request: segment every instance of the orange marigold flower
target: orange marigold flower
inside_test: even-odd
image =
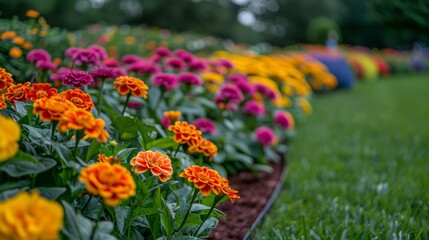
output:
[[[102,163],[104,163],[115,164],[121,162],[118,160],[120,159],[114,156],[111,156],[107,157],[106,155],[102,154],[98,154],[98,161]]]
[[[27,10],[26,12],[26,16],[30,18],[37,18],[39,16],[39,12],[35,10],[29,9],[31,10]]]
[[[0,239],[16,240],[27,239],[35,239],[52,240],[60,238],[60,231],[63,226],[64,216],[64,212],[62,207],[58,202],[41,197],[38,192],[34,192],[30,193],[26,192],[21,192],[14,197],[0,203],[0,220],[1,224],[0,229]]]
[[[189,145],[188,151],[191,153],[195,152],[202,153],[206,156],[210,158],[210,161],[217,153],[218,149],[216,145],[212,142],[206,139],[202,138],[201,139],[201,140],[194,145],[192,144]]]
[[[222,193],[229,197],[230,200],[233,204],[235,201],[235,199],[239,199],[241,197],[238,195],[238,191],[231,188],[230,184],[229,186],[229,182],[226,178],[222,178],[221,181],[221,189]]]
[[[164,117],[165,117],[171,121],[173,123],[179,119],[181,117],[182,113],[179,111],[167,111],[163,113]]]
[[[173,172],[172,166],[170,158],[166,155],[159,152],[146,151],[144,152],[139,152],[136,157],[132,158],[130,162],[133,171],[137,174],[143,173],[149,170],[153,173],[152,174],[159,177],[160,181],[165,182],[170,179],[171,179]]]
[[[91,138],[96,138],[100,142],[106,142],[109,135],[104,128],[105,124],[103,120],[99,118],[95,119],[93,115],[89,112],[82,109],[77,108],[73,108],[66,111],[62,114],[58,124],[58,128],[60,132],[64,132],[72,129],[77,130],[84,130],[85,135]]]
[[[53,120],[60,120],[61,117],[63,113],[70,109],[76,108],[76,106],[70,101],[62,97],[62,96],[57,95],[50,98],[41,98],[36,100],[33,104],[34,108],[33,113],[38,114],[43,121],[50,122]]]
[[[15,36],[17,37],[13,38],[12,42],[15,44],[20,45],[21,45],[25,42],[24,38],[23,38],[20,36]]]
[[[192,140],[198,140],[202,133],[201,131],[197,129],[195,125],[189,124],[185,121],[180,122],[176,120],[175,124],[168,127],[169,130],[174,132],[174,138],[173,136],[174,141],[178,143],[183,144]]]
[[[55,88],[51,88],[51,85],[48,83],[34,83],[31,88],[27,89],[26,94],[27,96],[25,97],[29,100],[35,100],[37,99],[46,97],[49,98],[57,94],[58,92],[59,91]]]
[[[91,111],[91,110],[94,106],[94,104],[91,98],[91,96],[80,89],[76,88],[77,89],[70,89],[60,93],[59,95],[68,100],[72,102],[77,107],[83,109],[87,111]]]
[[[84,168],[80,173],[79,177],[79,181],[84,183],[88,192],[95,195],[100,195],[103,199],[104,203],[109,206],[117,206],[123,200],[135,195],[135,189],[136,185],[129,171],[124,167],[118,164],[112,165],[108,163],[97,163]]]
[[[114,82],[114,88],[118,90],[119,94],[123,95],[127,95],[130,93],[134,96],[138,97],[142,96],[146,99],[147,98],[147,94],[148,86],[141,80],[140,79],[128,76],[119,76]]]
[[[1,36],[2,39],[11,39],[15,37],[17,35],[15,31],[6,31],[2,33]]]
[[[18,83],[20,84],[10,86],[5,94],[6,99],[16,108],[16,104],[15,101],[27,102],[29,99],[26,98],[26,94],[24,94],[28,91],[30,84],[30,82],[26,82],[24,83]]]
[[[33,48],[33,47],[32,43],[28,42],[24,42],[22,46],[24,49],[28,50]]]
[[[18,47],[14,47],[10,48],[9,52],[9,56],[13,58],[19,58],[21,57],[23,53],[21,49]]]
[[[179,175],[180,177],[187,178],[189,182],[192,182],[196,188],[200,190],[200,192],[203,196],[207,196],[213,191],[217,195],[219,195],[221,191],[221,178],[218,172],[203,166],[192,165],[185,169],[184,172]]]
[[[20,138],[21,134],[21,130],[18,124],[13,120],[9,118],[5,117],[3,117],[0,113],[0,162],[7,160],[14,156],[18,151],[19,150],[19,146],[18,142]]]
[[[7,105],[5,101],[6,99],[5,100],[5,96],[4,94],[0,94],[0,110],[1,110],[7,107]]]
[[[14,85],[14,82],[12,78],[12,74],[8,72],[3,68],[0,68],[0,91],[7,89],[10,86]]]

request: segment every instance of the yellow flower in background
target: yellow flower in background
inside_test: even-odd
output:
[[[299,97],[298,99],[297,97],[297,103],[299,107],[303,110],[305,114],[310,114],[312,111],[312,106],[307,99],[303,97]]]
[[[0,95],[0,110],[7,108],[6,100],[5,98],[5,94],[3,93],[1,94]]]
[[[20,138],[21,134],[21,130],[19,125],[13,120],[10,118],[5,117],[1,115],[0,116],[0,162],[4,161],[14,156],[17,152],[19,148],[18,142]]]
[[[133,36],[127,36],[124,40],[125,43],[129,45],[136,43],[137,39]]]
[[[21,49],[18,47],[12,47],[9,51],[9,55],[13,58],[20,58],[22,55],[23,54]]]
[[[57,202],[42,197],[36,192],[30,193],[26,192],[22,192],[12,198],[0,203],[0,239],[15,240],[55,240],[60,238],[60,231],[63,226],[63,222],[64,212],[62,206]]]
[[[179,111],[167,111],[163,113],[164,117],[165,117],[171,121],[173,123],[179,119],[181,117],[182,113]]]
[[[27,10],[26,12],[26,16],[30,18],[36,18],[40,15],[38,11],[30,9],[31,10]]]

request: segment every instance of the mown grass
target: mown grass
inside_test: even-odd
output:
[[[429,239],[429,75],[411,75],[390,77],[374,82],[359,82],[354,89],[331,93],[315,97],[313,114],[298,126],[297,136],[291,144],[288,154],[288,174],[283,189],[264,222],[254,233],[254,239]]]

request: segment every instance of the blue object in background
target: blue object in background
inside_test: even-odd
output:
[[[345,58],[339,55],[337,56],[327,56],[320,54],[312,54],[310,55],[319,61],[327,67],[330,73],[334,75],[337,79],[338,83],[338,87],[336,88],[351,88],[354,84],[356,82],[356,78],[352,70],[348,64]]]

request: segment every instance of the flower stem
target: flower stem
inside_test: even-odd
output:
[[[182,222],[179,227],[175,230],[174,231],[174,232],[178,232],[183,226],[186,221],[192,207],[193,203],[195,200],[199,192],[195,187],[193,190],[193,196],[188,209]]]
[[[97,220],[93,229],[92,230],[91,235],[89,239],[91,240],[94,239],[95,234],[96,230],[98,227],[99,222],[102,214],[104,210],[104,206],[105,208],[104,204],[101,204],[101,208],[98,214],[97,219]]]
[[[74,159],[76,159],[78,150],[78,145],[80,140],[83,136],[84,134],[83,130],[77,130],[76,133],[75,145],[74,152]]]
[[[52,123],[51,130],[51,140],[54,141],[54,139],[55,129],[58,123],[57,121],[53,121]]]
[[[212,212],[217,204],[223,197],[224,196],[216,196],[211,207],[209,211],[200,225],[197,229],[195,233],[195,237],[198,233],[200,229],[208,218],[209,218]]]
[[[173,155],[173,157],[176,157],[176,155],[178,152],[181,146],[180,142],[179,144],[175,151]]]
[[[159,97],[154,110],[157,111],[157,109],[158,109],[161,102],[163,98],[165,91],[162,87],[161,89],[160,92],[161,90],[160,96],[161,97]]]
[[[103,95],[103,89],[105,81],[103,78],[101,81],[101,85],[99,91],[98,102],[98,106],[97,108],[99,117],[101,114],[102,99]]]
[[[121,115],[123,116],[125,112],[127,106],[131,96],[131,94],[130,92],[127,96],[123,109]]]
[[[94,195],[91,195],[88,200],[87,200],[85,204],[81,209],[81,213],[83,213],[87,206],[88,206]]]

